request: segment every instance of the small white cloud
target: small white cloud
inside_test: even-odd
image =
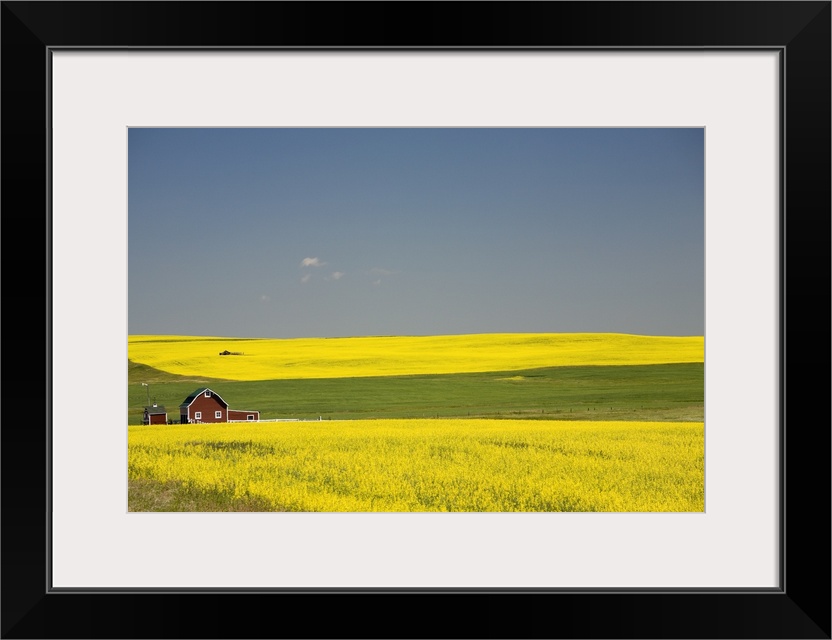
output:
[[[300,283],[306,283],[310,280],[311,276],[311,274],[305,274],[305,275],[301,277],[300,281],[302,282]]]
[[[260,302],[263,303],[268,302],[270,299],[268,295],[262,294],[260,297]]]
[[[391,276],[399,272],[394,271],[376,267],[372,267],[374,268],[369,269],[368,274],[371,275],[386,277],[384,276]]]
[[[318,267],[326,265],[327,263],[322,261],[316,257],[312,258],[308,257],[303,259],[301,263],[301,267]]]
[[[366,274],[375,279],[371,281],[373,286],[379,286],[384,282],[388,282],[391,277],[401,272],[378,267],[373,267],[366,271]]]
[[[331,278],[334,280],[338,280],[342,278],[345,274],[344,272],[340,272],[336,271],[331,274]]]

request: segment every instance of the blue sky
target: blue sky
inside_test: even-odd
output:
[[[704,130],[695,128],[594,129],[558,128],[269,128],[130,128],[128,157],[128,333],[272,337],[456,334],[494,332],[615,332],[651,335],[704,335]]]

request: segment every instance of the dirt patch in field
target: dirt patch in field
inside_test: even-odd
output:
[[[237,499],[230,493],[205,490],[173,481],[159,482],[152,480],[129,480],[128,485],[128,512],[266,512],[283,511],[273,507],[269,502],[256,496],[245,496]]]

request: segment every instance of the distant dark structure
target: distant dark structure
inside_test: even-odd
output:
[[[244,355],[244,353],[242,352],[233,352],[226,350],[223,351],[219,353],[220,356],[237,355]]]
[[[260,417],[259,411],[249,410],[237,410],[229,409],[227,404],[218,394],[207,388],[199,388],[189,395],[179,407],[180,411],[180,423],[184,424],[191,423],[217,423],[233,421],[259,421]]]
[[[142,424],[146,425],[151,424],[167,424],[167,413],[164,406],[159,406],[154,403],[152,406],[145,406],[143,415]]]

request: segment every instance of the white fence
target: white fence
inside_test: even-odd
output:
[[[272,419],[250,420],[228,420],[228,423],[250,423],[254,422],[258,423],[271,422],[316,422],[323,421],[321,416],[317,419],[294,419],[290,418],[280,419]]]

